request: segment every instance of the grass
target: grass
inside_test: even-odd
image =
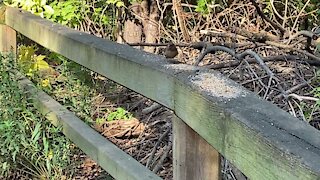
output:
[[[20,49],[18,57],[18,67],[19,71],[24,73],[38,88],[44,91],[68,109],[76,114],[82,120],[93,127],[98,124],[108,121],[125,120],[131,119],[133,115],[121,107],[109,107],[97,109],[95,99],[102,96],[101,94],[108,91],[116,92],[120,90],[119,85],[110,81],[102,87],[100,83],[96,83],[92,81],[94,79],[90,71],[75,63],[57,54],[49,52],[41,53],[47,55],[36,55],[37,50],[35,46],[27,46],[29,47],[22,46],[22,50]],[[61,168],[60,172],[55,173],[56,175],[51,179],[59,179],[62,177],[72,177],[72,171],[69,170],[67,164],[71,164],[69,157],[69,162]],[[51,150],[45,154],[50,154],[49,157],[52,156]],[[33,114],[37,113],[36,109],[32,109]],[[66,150],[70,149],[70,143],[68,147],[64,147]],[[35,177],[43,177],[37,174]],[[53,128],[53,125],[47,124],[48,125]]]
[[[0,158],[0,179],[65,179],[72,178],[74,175],[79,176],[75,167],[80,159],[76,160],[70,155],[74,154],[82,154],[61,132],[61,128],[54,126],[41,115],[33,105],[32,98],[28,97],[19,89],[18,78],[13,72],[17,70],[21,72],[34,82],[38,87],[46,92],[87,123],[91,125],[107,121],[111,121],[121,119],[129,119],[133,116],[122,108],[107,108],[101,111],[99,116],[95,114],[94,103],[94,98],[102,91],[106,90],[106,88],[97,87],[93,82],[89,71],[77,64],[69,61],[63,57],[54,53],[46,53],[46,55],[36,55],[36,46],[31,46],[25,47],[21,46],[17,60],[11,56],[1,56],[0,67],[0,132],[3,136],[0,137],[0,147],[1,151]],[[112,91],[118,87],[115,83],[110,82],[107,89]]]
[[[42,179],[59,179],[71,176],[72,172],[69,167],[70,163],[70,156],[73,150],[71,142],[60,132],[60,128],[54,126],[49,122],[42,115],[38,113],[32,102],[32,98],[26,96],[19,87],[18,81],[18,77],[13,73],[17,68],[15,60],[12,55],[1,56],[0,65],[0,143],[0,178],[3,179],[31,178]]]

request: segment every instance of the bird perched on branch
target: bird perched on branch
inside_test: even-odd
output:
[[[164,54],[166,58],[174,58],[176,55],[177,57],[178,51],[175,45],[171,42],[171,43],[168,44],[165,50],[165,53]]]

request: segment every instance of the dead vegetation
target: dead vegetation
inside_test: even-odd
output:
[[[144,7],[159,9],[153,13],[160,13],[154,18],[142,17],[129,7],[127,12],[142,22],[142,28],[146,20],[150,21],[159,28],[154,28],[152,34],[158,34],[152,42],[142,35],[149,32],[145,29],[139,34],[139,38],[132,36],[117,36],[124,42],[136,46],[157,48],[144,48],[144,50],[155,53],[162,54],[167,43],[173,42],[178,48],[179,53],[176,60],[183,63],[215,69],[267,100],[274,103],[294,116],[308,123],[316,128],[320,129],[318,97],[319,75],[317,68],[320,64],[320,58],[315,45],[320,43],[319,32],[316,25],[319,21],[319,17],[316,13],[319,9],[309,9],[315,5],[306,0],[300,9],[295,1],[272,1],[268,2],[251,0],[243,1],[219,1],[220,3],[209,5],[210,13],[205,15],[195,12],[196,5],[188,1],[173,1],[169,3],[158,0],[150,4],[144,1]],[[145,123],[145,128],[136,139],[113,139],[112,141],[117,144],[142,163],[165,179],[172,179],[172,153],[169,149],[172,145],[170,127],[171,113],[141,97],[136,100],[140,105],[128,109],[136,110],[137,116],[141,123]],[[232,166],[228,161],[223,160],[223,179],[246,179],[243,175]],[[150,107],[157,107],[147,115],[140,112]],[[125,26],[124,32],[129,27]],[[134,7],[140,7],[137,3]]]
[[[317,68],[320,64],[320,58],[317,54],[316,45],[320,43],[319,33],[316,26],[319,21],[316,8],[309,10],[312,5],[309,0],[305,2],[300,9],[295,1],[272,1],[268,2],[251,0],[243,1],[219,1],[220,3],[208,4],[209,14],[195,12],[196,2],[175,0],[171,3],[159,0],[153,2],[145,1],[131,5],[127,2],[127,8],[122,9],[129,19],[121,18],[122,23],[118,23],[117,41],[133,45],[152,53],[163,54],[165,47],[172,42],[178,47],[179,54],[176,60],[182,63],[215,69],[267,100],[271,101],[294,116],[319,129],[319,101],[316,88],[320,86]],[[172,179],[172,140],[171,123],[172,113],[166,109],[130,91],[125,90],[116,97],[121,97],[121,101],[117,101],[117,105],[124,105],[130,112],[134,112],[136,119],[125,123],[120,122],[101,125],[96,129],[140,162],[165,179]],[[222,160],[222,174],[224,179],[246,179],[243,175],[226,160]],[[96,104],[97,109],[100,104]]]
[[[188,1],[174,0],[169,2],[161,0],[150,1],[144,0],[131,4],[125,0],[126,6],[118,9],[116,38],[118,42],[133,45],[146,51],[163,55],[166,46],[172,42],[178,47],[178,55],[176,59],[178,62],[217,70],[267,100],[272,102],[299,119],[308,123],[316,128],[320,129],[319,99],[320,94],[319,73],[317,68],[320,64],[319,50],[315,46],[320,43],[320,29],[315,26],[319,23],[317,3],[313,3],[309,0],[299,2],[291,0],[266,2],[253,0],[239,1],[235,0],[221,1],[207,5],[208,12],[196,12],[197,5],[195,1]],[[172,179],[172,129],[171,124],[172,112],[149,100],[122,87],[112,94],[107,94],[103,87],[100,91],[100,95],[93,101],[92,118],[96,121],[98,113],[103,113],[102,108],[124,107],[133,114],[135,118],[128,120],[121,120],[97,125],[93,127],[107,138],[140,162],[165,179]],[[247,179],[226,160],[222,160],[222,174],[224,179]],[[96,82],[106,86],[110,81],[101,79]]]

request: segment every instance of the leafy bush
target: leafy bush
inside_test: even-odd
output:
[[[21,8],[35,14],[61,24],[66,25],[72,28],[93,34],[100,37],[113,39],[113,33],[116,22],[117,16],[118,18],[116,9],[124,6],[123,1],[119,0],[4,0],[5,4],[10,6],[15,7]]]
[[[83,11],[87,11],[84,9],[87,9],[86,2],[81,0],[70,0],[68,1],[54,1],[49,5],[53,8],[54,12],[53,14],[47,16],[46,18],[47,18],[55,22],[75,28],[79,28],[81,21],[83,21],[83,17],[81,13]]]
[[[24,178],[51,179],[60,179],[63,177],[64,171],[70,163],[69,155],[71,154],[70,142],[60,133],[60,128],[55,127],[45,119],[42,115],[38,113],[36,109],[32,104],[32,99],[28,98],[20,89],[18,83],[18,78],[13,72],[16,68],[13,57],[5,57],[1,56],[0,65],[0,143],[0,178],[22,178],[20,177],[15,177],[19,174],[24,176]]]
[[[9,6],[22,8],[23,9],[32,13],[40,16],[43,17],[50,15],[54,13],[53,9],[48,5],[47,4],[47,0],[4,0],[4,3]]]

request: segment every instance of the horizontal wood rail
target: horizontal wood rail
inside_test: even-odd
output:
[[[47,94],[33,86],[33,83],[22,75],[19,83],[22,89],[33,99],[38,110],[43,114],[56,126],[62,126],[64,135],[70,139],[88,155],[102,167],[107,170],[115,179],[145,180],[159,180],[161,179],[130,156],[103,137],[84,122],[77,117],[71,112],[61,105]]]
[[[247,176],[252,179],[320,179],[320,132],[306,123],[295,118],[271,103],[261,99],[256,95],[215,71],[182,64],[171,64],[163,57],[143,52],[125,45],[103,39],[56,24],[18,9],[7,8],[5,15],[5,24],[43,46],[68,58],[88,68],[161,104],[174,111],[177,117],[190,127],[227,159],[229,160]],[[198,151],[193,154],[202,154]]]

